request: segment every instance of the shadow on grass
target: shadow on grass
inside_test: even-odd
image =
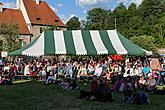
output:
[[[18,81],[12,86],[0,86],[0,110],[164,110],[165,106],[164,102],[165,98],[165,96],[160,96],[150,95],[151,103],[150,105],[134,105],[123,103],[122,98],[122,94],[116,93],[113,94],[113,98],[115,101],[111,103],[104,103],[93,101],[88,101],[85,99],[80,99],[76,98],[79,96],[79,91],[67,91],[63,90],[56,85],[52,84],[53,85],[42,85],[41,81],[29,80],[21,80],[23,81]],[[81,82],[80,85],[84,90],[88,88],[89,86],[90,85],[86,82]]]

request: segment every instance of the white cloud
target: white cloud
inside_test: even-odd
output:
[[[75,0],[77,5],[81,7],[83,9],[88,10],[94,8],[100,7],[105,9],[109,9],[113,6],[111,5],[115,5],[113,8],[116,7],[117,3],[118,4],[122,2],[125,6],[129,6],[132,2],[138,5],[140,5],[142,1],[143,0]]]
[[[124,5],[128,6],[132,3],[134,3],[138,5],[140,5],[142,2],[142,0],[117,0],[117,3],[121,3],[121,1]]]
[[[16,6],[17,5],[13,2],[3,2],[3,7],[6,8],[15,8]]]
[[[132,2],[138,5],[140,5],[142,2],[142,0],[132,0]]]
[[[129,3],[131,1],[129,0],[117,0],[117,3],[122,3],[120,2],[125,3]]]
[[[86,10],[93,8],[100,7],[104,8],[108,8],[109,4],[113,1],[111,0],[76,0],[76,4],[82,8],[84,9],[88,9]]]
[[[127,6],[131,5],[129,4],[132,3],[131,0],[117,0],[117,4],[122,3],[126,6]]]
[[[64,5],[62,4],[58,4],[58,7],[62,7]]]

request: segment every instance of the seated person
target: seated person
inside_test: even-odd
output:
[[[0,85],[12,85],[13,84],[7,76],[3,77],[0,77]]]
[[[145,92],[138,92],[132,95],[132,102],[130,103],[141,105],[142,104],[146,104],[150,103],[150,101],[147,93]]]
[[[79,88],[77,84],[76,80],[72,80],[68,88],[70,90],[78,90]]]
[[[42,68],[39,72],[39,73],[41,76],[42,85],[43,83],[44,85],[46,81],[46,77],[47,75],[45,69],[46,68]]]
[[[132,99],[132,95],[133,93],[131,90],[130,86],[126,86],[125,90],[124,91],[124,95],[123,100],[126,102],[130,103]]]
[[[112,99],[112,95],[111,92],[106,83],[107,83],[107,81],[103,79],[98,80],[97,77],[98,76],[94,76],[92,81],[91,84],[91,89],[90,93],[89,91],[86,91],[80,90],[80,97],[78,98],[87,98],[92,100],[94,99],[99,101],[104,102],[110,101],[111,103]]]
[[[118,79],[112,87],[111,89],[115,92],[118,92],[122,83],[121,79],[119,77]]]
[[[122,84],[121,82],[121,85],[119,89],[119,92],[124,92],[124,87],[125,89],[126,84],[125,80],[121,80]]]
[[[148,75],[150,71],[150,67],[146,64],[148,63],[144,63],[144,66],[142,71],[145,76],[147,76],[147,73]]]
[[[143,88],[146,84],[145,76],[143,75],[142,75],[139,81],[139,84],[140,88]]]
[[[64,78],[63,83],[62,81],[59,85],[62,89],[67,90],[69,86],[69,83],[66,78],[65,80]]]
[[[147,81],[147,89],[148,91],[152,91],[156,89],[156,81],[154,77],[153,78],[152,74],[150,74],[148,75],[149,79]]]
[[[90,91],[86,91],[80,90],[80,97],[78,98],[87,98],[85,97],[89,98],[96,95],[97,91],[98,84],[98,80],[96,75],[95,74],[92,78],[91,87],[90,86]]]
[[[158,85],[164,85],[165,83],[165,61],[164,64],[162,64],[159,70],[159,74],[158,81],[157,80]]]
[[[112,99],[112,93],[109,87],[109,84],[107,79],[106,78],[102,78],[98,81],[100,81],[98,84],[96,95],[95,98],[96,96],[96,100],[103,102],[105,102],[110,101],[111,103]]]
[[[50,72],[50,77],[49,75],[46,81],[46,85],[47,84],[55,83],[55,79],[56,81],[54,74],[53,76],[52,72]]]

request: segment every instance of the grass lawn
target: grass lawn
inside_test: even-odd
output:
[[[0,86],[0,110],[165,110],[165,96],[149,95],[151,102],[151,104],[147,105],[136,105],[124,104],[121,99],[122,99],[122,94],[116,94],[118,93],[113,94],[113,99],[116,100],[112,103],[104,103],[93,101],[88,101],[85,99],[80,99],[76,98],[79,96],[79,91],[65,91],[59,88],[55,85],[43,85],[39,82],[32,81],[28,82],[24,81],[23,83],[18,82],[11,86]],[[84,90],[88,86],[83,86]]]

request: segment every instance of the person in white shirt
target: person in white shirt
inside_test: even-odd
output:
[[[94,71],[94,67],[90,64],[88,66],[88,73],[91,75],[93,75]]]
[[[29,63],[25,66],[24,71],[24,75],[28,75],[26,76],[30,75],[30,64]]]
[[[95,69],[95,71],[94,75],[95,75],[99,77],[101,76],[103,68],[102,68],[101,64],[98,63]]]

